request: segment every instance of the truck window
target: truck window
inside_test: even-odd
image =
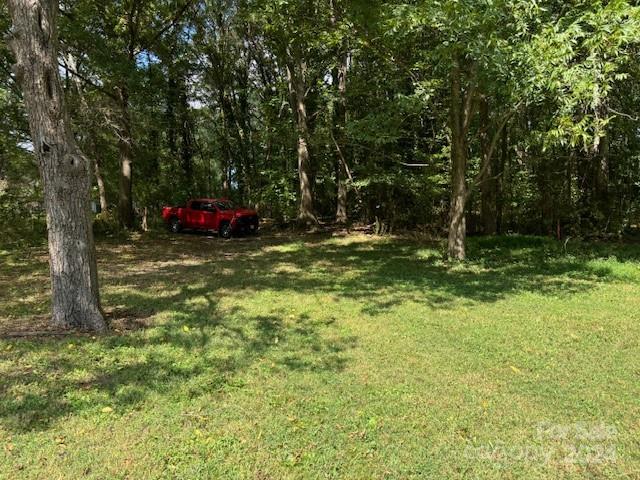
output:
[[[214,213],[217,211],[215,207],[212,203],[208,202],[202,204],[201,209],[205,211]]]
[[[227,201],[216,201],[215,204],[219,210],[220,209],[222,211],[229,210],[233,209],[233,205],[231,202]]]
[[[201,202],[197,201],[192,201],[190,207],[193,210],[201,210]]]

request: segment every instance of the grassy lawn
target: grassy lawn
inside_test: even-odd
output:
[[[96,338],[84,335],[11,337],[7,334],[44,321],[49,307],[46,253],[43,249],[0,251],[0,410],[0,478],[244,478],[267,479],[300,478],[640,478],[640,246],[561,245],[549,240],[518,237],[470,241],[470,261],[463,266],[443,263],[441,246],[403,239],[316,236],[255,238],[224,241],[203,236],[152,234],[120,245],[104,241],[98,245],[103,301],[118,330]]]

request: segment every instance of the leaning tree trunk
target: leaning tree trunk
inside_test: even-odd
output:
[[[451,77],[451,97],[450,118],[451,140],[451,194],[450,217],[448,240],[448,255],[450,259],[465,260],[466,225],[465,212],[466,194],[467,190],[466,181],[466,174],[467,156],[463,122],[461,78],[460,66],[455,62]]]
[[[76,145],[66,108],[58,68],[56,19],[58,4],[56,0],[8,0],[13,26],[10,43],[16,59],[16,73],[22,87],[34,150],[38,162],[44,188],[44,205],[46,210],[52,286],[52,323],[58,327],[77,327],[100,331],[107,327],[100,307],[96,261],[90,214],[90,163]]]

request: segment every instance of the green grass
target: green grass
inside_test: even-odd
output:
[[[631,245],[562,245],[550,240],[521,237],[470,240],[468,263],[450,265],[442,260],[442,246],[403,239],[316,236],[278,237],[224,241],[197,235],[166,236],[157,234],[136,238],[122,245],[103,241],[98,245],[103,301],[121,330],[139,323],[147,326],[92,338],[88,336],[5,338],[0,341],[0,478],[20,478],[359,478],[639,478],[640,474],[640,247]],[[5,330],[45,319],[49,308],[46,251],[39,249],[0,251],[0,324]]]

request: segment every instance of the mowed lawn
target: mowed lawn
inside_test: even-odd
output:
[[[442,245],[404,239],[328,235],[274,236],[226,241],[201,235],[148,234],[122,244],[101,240],[98,245],[103,302],[117,329],[108,335],[24,336],[45,321],[49,307],[46,250],[0,251],[0,478],[179,478],[183,479],[390,478],[640,478],[640,247],[629,245],[580,245],[526,237],[470,240],[469,262],[461,266],[444,263]]]

